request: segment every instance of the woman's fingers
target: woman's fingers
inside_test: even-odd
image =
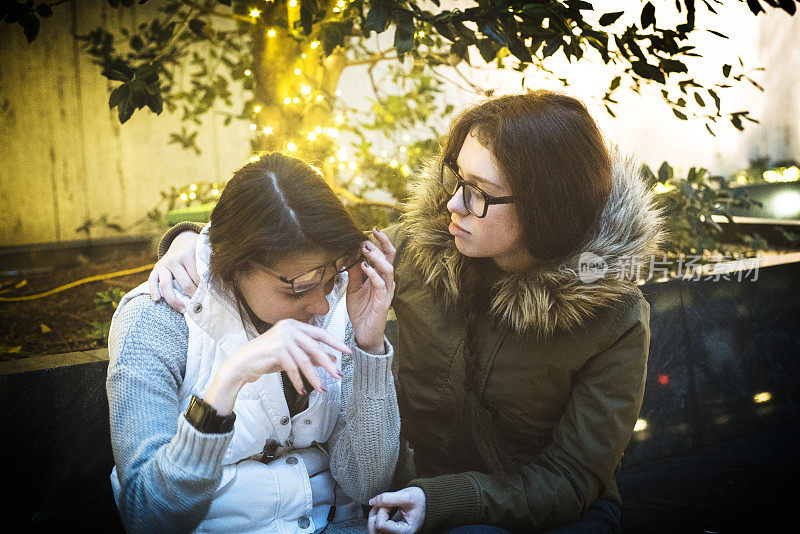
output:
[[[375,271],[377,271],[384,281],[385,286],[392,287],[394,279],[394,271],[393,266],[390,261],[388,261],[384,253],[373,244],[371,242],[367,242],[362,248],[368,261]]]
[[[162,297],[159,287],[158,280],[159,282],[157,266],[152,269],[150,274],[148,280],[149,291],[151,298],[154,302],[158,302]]]
[[[366,262],[362,262],[361,265],[362,270],[367,276],[369,280],[375,289],[381,295],[385,293],[386,289],[386,282],[372,266]]]
[[[309,358],[306,353],[299,348],[295,347],[290,353],[299,369],[313,388],[319,391],[325,391],[316,369]]]
[[[299,339],[298,343],[302,349],[306,352],[317,365],[322,367],[335,379],[340,379],[342,375],[337,367],[335,356],[330,355],[323,350],[322,349],[317,342],[309,337]]]
[[[343,342],[335,338],[332,334],[317,326],[296,321],[298,328],[304,333],[313,339],[327,345],[340,352],[352,354],[352,350]]]
[[[186,295],[192,298],[197,288],[197,286],[187,270],[186,270],[182,264],[171,265],[171,271],[176,281]]]
[[[396,250],[389,239],[382,230],[381,230],[376,227],[372,230],[374,236],[379,243],[381,249],[386,257],[387,261],[393,264],[396,254]]]
[[[158,283],[160,291],[166,302],[175,310],[180,312],[184,311],[185,306],[184,305],[177,296],[172,285],[172,274],[169,269],[162,265],[163,266],[156,266],[158,273]]]
[[[307,393],[303,384],[303,381],[298,367],[293,358],[287,356],[287,361],[282,366],[287,375],[298,394],[303,395]]]

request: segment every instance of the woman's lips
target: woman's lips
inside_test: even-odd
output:
[[[455,223],[451,221],[448,229],[450,234],[456,237],[469,235],[469,232],[464,229]]]

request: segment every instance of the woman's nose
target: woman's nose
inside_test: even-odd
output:
[[[321,316],[325,316],[329,310],[329,304],[327,299],[327,295],[324,290],[323,284],[319,284],[319,286],[312,290],[314,293],[312,298],[306,307],[306,311],[312,315]]]
[[[463,195],[462,186],[460,186],[452,196],[446,205],[449,212],[464,215],[468,213],[463,201]]]

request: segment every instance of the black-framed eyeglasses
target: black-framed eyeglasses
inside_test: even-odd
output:
[[[332,266],[336,273],[342,273],[352,268],[362,260],[363,256],[359,249],[355,252],[341,256],[330,262],[316,267],[304,273],[289,279],[282,275],[264,266],[260,266],[264,271],[276,277],[285,283],[290,285],[294,293],[302,293],[314,288],[324,279],[327,269]]]
[[[451,196],[455,194],[462,187],[463,201],[465,206],[469,212],[479,218],[485,217],[488,210],[488,205],[499,204],[506,204],[514,202],[514,196],[508,196],[496,197],[488,194],[475,185],[465,181],[453,163],[445,161],[441,164],[440,181],[442,186],[446,193]]]

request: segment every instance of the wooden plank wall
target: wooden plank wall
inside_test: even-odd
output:
[[[168,144],[169,133],[181,130],[180,120],[166,111],[157,116],[147,109],[137,111],[126,124],[120,125],[115,112],[108,109],[109,89],[115,86],[99,74],[99,67],[91,63],[73,36],[103,25],[110,29],[131,28],[148,19],[148,4],[122,9],[109,8],[106,0],[88,0],[55,6],[55,16],[44,20],[39,36],[29,46],[19,25],[0,24],[0,246],[67,241],[86,238],[75,230],[89,218],[96,219],[104,214],[125,228],[141,218],[160,201],[160,191],[198,181],[225,180],[248,159],[250,126],[240,120],[223,127],[221,116],[212,112],[206,115],[198,139],[202,155]],[[93,238],[119,235],[107,230],[93,232]],[[129,233],[140,233],[146,230],[138,226]]]

